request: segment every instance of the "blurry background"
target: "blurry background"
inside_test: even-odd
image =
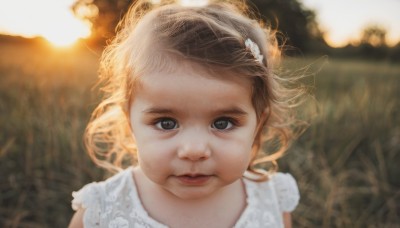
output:
[[[292,75],[300,74],[309,75],[304,82],[317,101],[308,129],[279,162],[280,170],[291,172],[298,181],[302,197],[299,206],[293,214],[294,227],[398,227],[400,223],[400,16],[400,0],[254,0],[250,2],[258,10],[264,21],[280,31],[280,39],[286,59],[283,63],[282,74]],[[101,96],[95,84],[99,58],[106,42],[113,37],[117,21],[123,16],[132,0],[0,0],[0,221],[0,227],[66,227],[73,213],[70,204],[72,191],[77,190],[88,182],[102,180],[108,174],[94,166],[86,154],[82,141],[83,132],[91,113]]]

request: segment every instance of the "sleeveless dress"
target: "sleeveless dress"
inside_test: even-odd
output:
[[[83,217],[84,227],[134,228],[166,228],[169,227],[151,218],[141,203],[134,181],[133,174],[133,166],[113,176],[105,181],[99,182],[94,182],[86,185],[78,191],[73,193],[72,208],[75,210],[82,208],[86,210]],[[243,180],[247,196],[247,205],[240,217],[233,228],[272,228],[283,227],[283,223],[282,212],[292,212],[297,205],[299,200],[299,191],[295,180],[290,174],[276,173],[271,176],[270,181],[262,182],[254,182],[245,178]]]

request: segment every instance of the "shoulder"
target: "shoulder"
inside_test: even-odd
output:
[[[247,206],[239,220],[235,226],[235,228],[254,227],[272,228],[283,227],[289,221],[288,217],[290,212],[294,210],[298,203],[300,198],[298,188],[295,180],[290,174],[284,173],[276,173],[270,174],[266,172],[265,173],[269,178],[265,181],[253,181],[260,178],[255,173],[246,172],[243,179],[244,184],[247,196]]]
[[[286,212],[290,212],[294,210],[298,204],[299,202],[300,196],[298,186],[296,181],[292,175],[288,173],[283,173],[277,172],[279,173],[274,173],[271,177],[270,181],[273,186],[276,193],[279,204],[280,207],[282,211]]]
[[[129,168],[115,175],[104,181],[98,182],[94,182],[86,185],[79,190],[72,193],[73,198],[72,203],[72,208],[78,212],[75,214],[80,214],[83,220],[83,223],[91,227],[95,227],[98,226],[98,221],[100,221],[100,217],[104,217],[106,212],[112,211],[113,207],[119,203],[117,202],[122,202],[126,200],[125,197],[129,197],[131,192],[133,188],[131,186],[133,182],[129,182],[131,175],[131,169]]]
[[[121,189],[126,183],[126,178],[124,178],[130,170],[128,169],[120,172],[104,181],[98,182],[93,182],[85,185],[79,190],[72,193],[73,198],[72,203],[72,207],[75,211],[81,208],[85,209],[90,206],[97,203],[101,198],[111,194],[115,196],[115,191],[121,190]]]
[[[278,173],[268,174],[270,180],[259,182],[251,181],[247,181],[249,186],[255,189],[259,196],[270,197],[274,198],[279,207],[281,212],[290,212],[295,209],[299,202],[300,196],[298,186],[296,181],[292,175],[287,173],[276,172]]]

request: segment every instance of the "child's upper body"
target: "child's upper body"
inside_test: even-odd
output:
[[[138,163],[103,182],[89,184],[74,194],[73,207],[77,211],[71,222],[72,227],[184,227],[290,227],[290,213],[298,204],[299,194],[296,182],[290,174],[262,171],[254,168],[259,162],[275,162],[285,151],[293,135],[292,128],[296,122],[291,113],[293,90],[285,90],[280,79],[273,71],[279,53],[273,33],[245,15],[237,6],[225,3],[211,3],[200,6],[187,6],[179,4],[167,4],[154,7],[140,0],[125,17],[124,22],[113,43],[106,49],[102,60],[101,71],[106,83],[105,90],[109,95],[96,109],[86,131],[88,152],[99,165],[116,170],[129,157]],[[263,156],[261,149],[266,149],[267,155]]]
[[[241,182],[246,194],[245,199],[238,197],[232,197],[233,203],[218,204],[218,199],[213,201],[211,207],[199,201],[187,201],[189,208],[174,207],[173,204],[167,204],[152,198],[143,200],[144,196],[153,197],[140,187],[133,176],[133,168],[131,167],[121,172],[104,182],[94,183],[89,184],[77,192],[72,193],[74,198],[72,205],[74,210],[85,209],[85,213],[82,219],[86,227],[185,227],[198,227],[217,228],[224,227],[247,228],[274,228],[283,227],[283,213],[292,211],[298,205],[299,193],[295,181],[290,174],[275,173],[268,182],[256,182],[243,178]],[[168,210],[160,215],[150,212]],[[236,209],[235,204],[241,205]]]

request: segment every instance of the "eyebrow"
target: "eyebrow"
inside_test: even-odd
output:
[[[232,107],[230,108],[213,111],[211,112],[215,115],[230,115],[243,116],[247,116],[248,114],[247,112],[242,109],[238,107]],[[172,114],[177,113],[172,110],[167,108],[149,108],[144,110],[141,112],[148,114]]]
[[[246,116],[249,114],[242,109],[238,107],[233,107],[231,108],[219,110],[218,109],[215,113],[219,115],[233,115],[242,116]]]
[[[171,114],[175,113],[170,109],[164,108],[149,108],[144,110],[141,112],[148,114]]]

